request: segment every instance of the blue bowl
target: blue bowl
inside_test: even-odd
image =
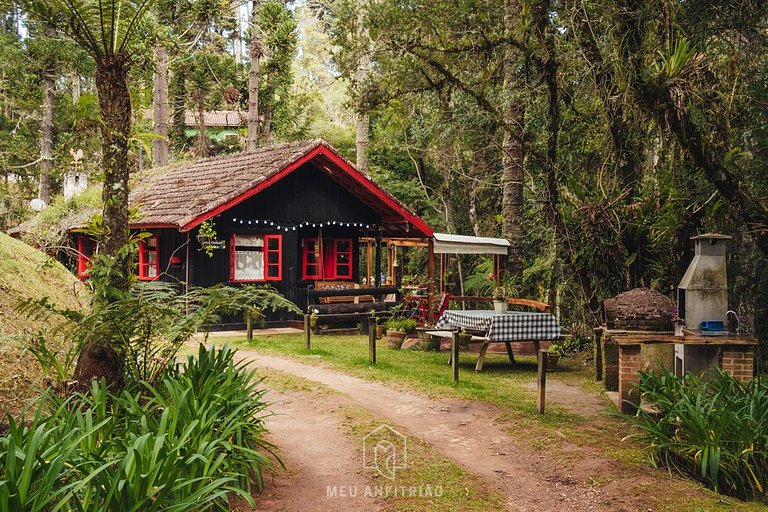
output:
[[[699,326],[700,330],[705,331],[725,331],[724,321],[707,320],[700,322]]]

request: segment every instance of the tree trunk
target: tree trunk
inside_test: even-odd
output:
[[[361,172],[366,173],[368,169],[367,156],[367,149],[369,141],[369,116],[367,112],[358,112],[356,116],[357,117],[356,126],[356,166]]]
[[[44,71],[43,84],[43,94],[42,131],[40,161],[40,184],[39,197],[48,205],[51,200],[50,173],[53,154],[53,116],[55,89],[55,85],[54,70],[49,68]]]
[[[503,60],[503,108],[502,175],[502,235],[510,241],[507,263],[508,274],[511,278],[513,286],[522,285],[523,261],[523,232],[522,223],[523,217],[524,143],[523,139],[525,116],[525,107],[516,93],[517,86],[515,66],[517,50],[511,45],[507,45]],[[507,0],[505,8],[505,28],[508,36],[512,37],[520,18],[520,6],[518,0]]]
[[[155,49],[156,65],[156,69],[154,75],[153,98],[153,126],[154,132],[162,138],[153,140],[152,156],[153,158],[153,167],[161,167],[167,165],[169,158],[169,147],[168,134],[169,116],[168,83],[168,64],[166,47],[157,45]]]
[[[81,93],[81,78],[79,72],[75,71],[71,77],[72,99],[72,105],[78,105]]]
[[[173,70],[171,84],[169,90],[171,101],[172,114],[171,115],[170,138],[178,147],[182,147],[186,142],[186,136],[185,132],[186,124],[185,120],[186,116],[187,89],[186,76],[187,70],[184,63],[180,62]]]
[[[250,47],[250,59],[248,111],[247,126],[248,130],[247,141],[247,151],[255,151],[258,146],[259,124],[259,94],[260,72],[260,60],[262,56],[262,48],[259,17],[260,11],[261,0],[253,0],[250,28],[251,32]]]
[[[101,124],[104,180],[102,198],[104,203],[103,212],[103,222],[106,233],[104,243],[104,254],[115,256],[122,246],[127,243],[129,234],[128,215],[129,170],[128,146],[132,125],[132,110],[130,93],[127,81],[129,66],[128,57],[122,53],[97,62],[95,78],[103,124]]]
[[[368,42],[369,37],[367,28],[364,17],[365,11],[364,0],[357,0],[357,7],[358,16],[357,21],[357,35],[361,42],[361,47],[365,48],[359,56],[358,65],[354,81],[355,89],[355,100],[357,104],[356,111],[356,167],[362,172],[366,173],[368,169],[367,154],[367,149],[369,142],[369,117],[367,105],[363,92],[368,75],[370,64],[370,57],[368,53]]]

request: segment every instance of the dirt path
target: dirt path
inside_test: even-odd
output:
[[[588,511],[598,509],[612,500],[603,494],[603,490],[583,485],[586,478],[574,477],[572,473],[550,465],[549,459],[521,445],[510,437],[496,420],[501,413],[497,408],[480,402],[450,399],[434,400],[417,393],[400,390],[393,392],[392,388],[379,383],[371,382],[320,367],[309,365],[283,358],[263,355],[245,350],[239,350],[240,357],[254,361],[255,366],[267,367],[321,383],[342,394],[333,397],[335,402],[362,406],[381,418],[406,429],[410,435],[430,445],[442,454],[490,483],[508,497],[507,508],[513,511],[556,510]],[[285,445],[287,452],[297,454],[296,458],[306,464],[314,464],[316,459],[304,443],[294,446]],[[329,431],[316,425],[310,428],[313,438],[322,443],[320,436],[336,437],[338,433],[334,428]],[[629,509],[613,502],[612,510],[637,510],[636,504],[629,504]],[[590,468],[595,464],[585,461]],[[311,471],[321,473],[321,469]]]
[[[270,410],[276,414],[267,420],[271,441],[282,450],[281,457],[288,471],[278,471],[277,476],[267,477],[264,494],[259,498],[257,510],[267,512],[324,511],[336,509],[341,499],[328,496],[327,486],[347,485],[353,488],[362,488],[370,483],[366,478],[354,445],[341,431],[339,420],[326,399],[308,401],[305,393],[285,393],[269,392],[269,399],[272,403]],[[343,501],[344,509],[353,512],[375,512],[382,509],[374,498],[360,494],[353,497],[345,497]]]

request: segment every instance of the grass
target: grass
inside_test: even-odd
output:
[[[517,426],[535,427],[533,433],[515,427],[514,434],[528,441],[549,444],[565,437],[569,439],[580,436],[581,427],[590,422],[582,415],[569,412],[556,405],[549,405],[545,416],[536,413],[534,392],[529,385],[537,372],[534,358],[517,358],[518,364],[510,366],[505,354],[488,354],[483,372],[474,372],[477,353],[462,353],[459,358],[461,367],[459,384],[453,383],[446,353],[394,350],[377,345],[377,366],[371,367],[368,362],[367,336],[315,336],[312,341],[313,349],[305,351],[303,335],[284,335],[280,336],[257,337],[250,343],[240,338],[219,338],[217,342],[256,350],[262,353],[289,356],[310,364],[327,364],[334,368],[365,379],[410,387],[434,397],[449,397],[484,401],[498,406],[504,413],[506,420]],[[557,372],[558,376],[581,371],[570,369]],[[603,420],[612,423],[616,421],[607,416]]]
[[[539,450],[546,450],[548,457],[564,468],[573,467],[582,457],[598,455],[617,467],[593,484],[601,486],[620,476],[631,479],[636,475],[641,478],[651,476],[664,485],[663,493],[639,487],[636,492],[652,496],[656,504],[654,510],[685,511],[733,510],[747,512],[768,510],[763,503],[742,502],[717,495],[687,481],[652,470],[641,444],[622,440],[633,428],[627,421],[610,414],[583,416],[549,404],[544,416],[536,414],[534,394],[529,384],[535,380],[536,366],[533,358],[518,358],[518,364],[510,366],[504,354],[488,354],[483,372],[474,372],[477,353],[461,353],[460,358],[460,383],[453,384],[446,353],[390,350],[381,344],[377,351],[377,364],[373,368],[368,362],[367,336],[314,336],[311,351],[304,350],[304,335],[256,336],[252,343],[240,338],[219,338],[211,341],[231,345],[265,354],[287,356],[308,364],[322,365],[365,379],[420,391],[430,396],[477,400],[497,405],[501,412],[500,421],[507,425],[509,434],[522,442]],[[603,396],[599,385],[593,383],[590,371],[582,362],[569,358],[561,361],[553,377],[579,387],[585,392]],[[564,443],[580,449],[557,450]],[[615,411],[606,399],[606,413]],[[411,510],[406,503],[401,510]],[[364,415],[364,410],[354,413]]]
[[[339,410],[342,415],[342,431],[358,449],[358,457],[362,460],[362,441],[365,436],[381,425],[386,423],[407,436],[407,468],[397,472],[395,481],[388,480],[372,470],[365,470],[373,492],[391,486],[420,489],[423,496],[397,495],[391,494],[380,499],[386,504],[386,510],[393,512],[414,512],[428,510],[436,510],[449,512],[480,511],[505,511],[503,496],[491,489],[479,478],[464,470],[448,459],[438,454],[431,447],[409,435],[406,429],[376,417],[364,408],[352,406],[344,406]],[[258,375],[265,378],[263,384],[269,388],[284,392],[297,392],[306,395],[309,399],[326,397],[338,394],[327,386],[283,372],[266,368],[258,368]]]
[[[15,309],[20,302],[31,299],[36,300],[49,297],[52,303],[60,307],[76,308],[85,306],[89,301],[89,292],[65,267],[42,252],[0,232],[0,413],[20,411],[23,401],[34,396],[43,383],[44,375],[31,353],[25,350],[31,336],[40,331],[47,333],[50,349],[59,350],[66,346],[66,341],[56,337],[57,324],[29,318],[25,315],[17,313]]]

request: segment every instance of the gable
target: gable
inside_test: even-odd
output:
[[[131,193],[131,205],[139,209],[140,219],[131,226],[136,228],[173,227],[187,232],[206,220],[220,215],[253,197],[266,191],[308,163],[324,174],[369,210],[375,212],[381,221],[381,231],[386,235],[425,237],[432,236],[431,228],[396,199],[355,168],[324,141],[307,141],[263,148],[258,151],[208,159],[163,169],[141,181],[140,186]],[[311,197],[305,194],[298,197]]]

